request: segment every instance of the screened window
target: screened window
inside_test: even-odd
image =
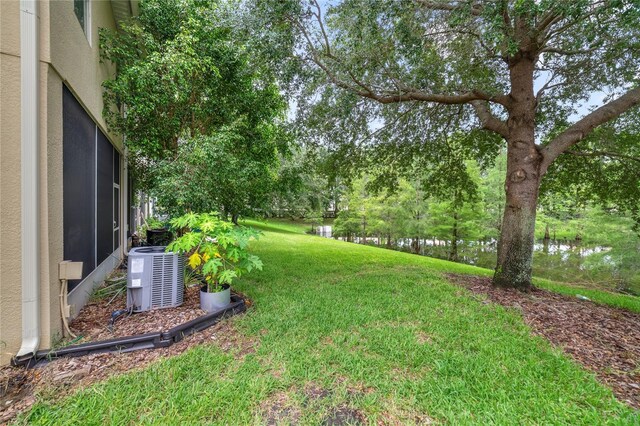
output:
[[[120,155],[101,130],[97,126],[68,89],[64,86],[63,93],[63,169],[64,259],[83,262],[83,279],[120,247]],[[72,289],[80,281],[71,281],[68,288]]]

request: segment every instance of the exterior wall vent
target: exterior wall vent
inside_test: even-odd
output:
[[[127,278],[127,309],[133,309],[133,312],[141,312],[153,309],[179,306],[183,303],[184,289],[184,257],[174,253],[167,253],[164,246],[154,246],[136,248],[129,251]]]

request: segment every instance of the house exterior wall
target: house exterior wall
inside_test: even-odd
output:
[[[107,127],[102,114],[103,107],[102,82],[114,74],[115,68],[110,64],[100,63],[99,50],[99,28],[115,28],[115,23],[109,1],[91,1],[91,25],[90,44],[75,15],[72,1],[54,1],[49,1],[51,34],[55,36],[50,38],[51,60],[51,65],[74,94],[93,120],[110,139],[117,148],[122,151],[121,139],[115,135],[107,133]]]
[[[0,204],[1,208],[0,231],[0,365],[8,360],[5,353],[12,347],[11,343],[20,342],[21,334],[20,322],[21,314],[21,257],[20,234],[21,229],[20,192],[20,149],[19,138],[15,144],[12,136],[20,133],[19,113],[16,121],[15,113],[2,108],[0,112]],[[14,71],[19,70],[19,58],[12,58],[0,57],[0,78],[3,86],[0,90],[0,97],[3,102],[15,102],[19,105],[20,97],[19,82],[12,78]],[[11,84],[16,84],[15,88],[4,87]]]
[[[21,209],[21,194],[20,190],[21,180],[21,145],[20,141],[21,127],[20,106],[21,102],[20,47],[20,14],[18,2],[0,1],[0,363],[4,365],[17,350],[21,340]]]
[[[40,212],[41,287],[40,298],[41,314],[41,348],[47,348],[61,336],[61,321],[59,296],[60,286],[58,278],[58,264],[63,260],[62,222],[63,224],[62,207],[63,196],[62,179],[62,93],[60,76],[47,64],[41,62],[40,78],[42,83],[41,88],[41,146],[40,168],[41,174]]]
[[[99,28],[115,28],[110,2],[103,0],[91,1],[90,44],[74,13],[72,0],[40,0],[39,4],[40,54],[40,151],[39,156],[40,178],[39,211],[40,233],[40,258],[38,262],[40,270],[40,349],[47,349],[61,334],[61,321],[59,301],[60,283],[58,279],[58,265],[63,259],[64,248],[63,233],[63,106],[62,97],[64,84],[71,90],[93,120],[121,153],[122,141],[113,134],[107,133],[102,113],[103,105],[101,83],[115,72],[113,66],[99,63]],[[21,266],[24,261],[36,261],[21,258],[21,75],[20,48],[20,0],[1,0],[0,5],[0,272],[0,365],[8,363],[20,348],[22,329],[22,311]],[[93,283],[104,278],[96,275],[83,291],[88,292]],[[122,194],[121,205],[126,200]]]

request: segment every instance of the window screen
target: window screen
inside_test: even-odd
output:
[[[97,263],[98,265],[103,261],[114,251],[113,242],[113,231],[114,227],[113,214],[113,172],[114,150],[110,142],[102,132],[98,129],[97,134],[97,230],[96,234],[97,240]]]
[[[119,237],[120,155],[67,88],[63,86],[63,172],[64,260],[83,261],[83,279],[114,252],[120,245]],[[71,290],[79,281],[68,283]]]
[[[95,216],[95,124],[67,88],[63,88],[63,214],[64,256],[65,260],[83,261],[83,278],[95,269],[95,246],[94,242]],[[68,283],[70,288],[76,285],[78,281]]]

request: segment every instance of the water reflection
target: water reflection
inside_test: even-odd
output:
[[[618,291],[628,291],[629,276],[622,277],[620,269],[613,257],[609,255],[612,247],[602,246],[583,245],[579,242],[563,240],[536,241],[534,248],[533,272],[535,276],[559,281],[579,283],[583,285],[592,285]],[[383,237],[367,237],[365,241],[360,237],[343,238],[334,236],[331,226],[316,227],[316,234],[324,237],[377,246],[448,260],[455,258],[456,261],[485,268],[494,269],[496,262],[497,241],[493,239],[484,241],[457,241],[457,256],[452,256],[452,247],[450,242],[434,238],[422,239],[403,238],[390,241]],[[631,278],[637,277],[637,270]]]

